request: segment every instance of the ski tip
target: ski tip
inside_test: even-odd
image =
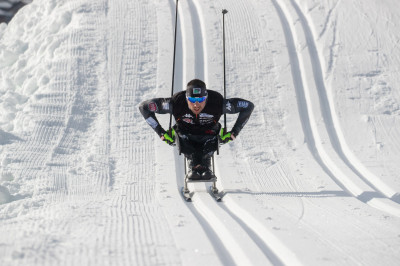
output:
[[[218,202],[222,202],[222,199],[225,194],[223,191],[220,191],[212,186],[210,186],[209,190],[209,194]]]
[[[192,200],[191,196],[191,192],[189,191],[185,191],[185,190],[183,187],[181,190],[181,193],[183,197],[186,202],[191,202]]]
[[[183,197],[186,203],[187,202],[192,202],[192,198],[189,196],[183,195]]]

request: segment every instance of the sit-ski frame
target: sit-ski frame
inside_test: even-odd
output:
[[[187,176],[188,174],[188,167],[186,155],[185,154],[184,159],[185,177],[184,182],[184,186],[182,189],[182,193],[186,201],[191,201],[191,199],[192,195],[193,195],[188,188],[188,183],[199,183],[212,182],[212,186],[210,188],[210,193],[217,201],[221,201],[222,198],[216,185],[217,178],[216,177],[208,180],[188,180]],[[215,166],[214,153],[212,156],[212,170],[215,176]],[[181,153],[179,141],[179,137],[176,139],[178,139],[177,144],[179,152],[179,156]],[[219,154],[219,144],[220,142],[218,137],[217,154]]]
[[[184,159],[185,175],[184,186],[182,189],[182,194],[186,201],[191,201],[191,198],[193,194],[188,188],[188,183],[199,183],[212,182],[212,186],[210,186],[210,194],[214,197],[216,201],[221,201],[222,198],[220,194],[216,185],[217,178],[216,177],[212,179],[208,180],[188,180],[187,175],[188,171],[187,166],[187,160],[186,155]],[[212,157],[212,165],[213,173],[215,173],[215,171],[214,154]]]

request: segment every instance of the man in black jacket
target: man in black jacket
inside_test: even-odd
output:
[[[175,142],[175,136],[177,134],[181,153],[185,154],[188,161],[188,173],[187,178],[190,180],[209,180],[215,177],[211,169],[211,157],[218,147],[218,135],[221,130],[220,138],[222,142],[226,143],[236,138],[241,130],[247,122],[254,108],[253,103],[244,99],[236,98],[224,99],[220,93],[212,90],[207,90],[205,83],[197,78],[188,83],[186,91],[182,91],[175,94],[170,98],[156,98],[142,102],[139,108],[141,113],[148,124],[152,127],[162,140],[171,145]],[[171,132],[166,132],[159,123],[154,113],[163,114],[172,113],[175,119],[176,123]],[[219,122],[221,115],[226,114],[231,114],[240,113],[231,131],[224,133]]]

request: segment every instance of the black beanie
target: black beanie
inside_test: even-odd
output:
[[[186,95],[188,97],[199,97],[208,96],[208,93],[206,88],[206,84],[202,81],[198,79],[193,79],[187,84]]]

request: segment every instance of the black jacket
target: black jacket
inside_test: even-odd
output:
[[[220,93],[212,90],[208,90],[208,98],[205,107],[200,114],[196,115],[189,109],[186,97],[186,91],[182,91],[175,94],[170,98],[156,98],[142,102],[139,107],[141,113],[148,123],[160,137],[166,132],[161,126],[156,118],[155,113],[163,114],[172,113],[176,121],[177,127],[180,132],[196,135],[213,134],[219,134],[215,130],[218,126],[219,118],[224,114],[232,114],[239,113],[239,115],[234,126],[231,131],[236,136],[237,136],[248,120],[254,108],[254,104],[249,101],[238,98],[224,99]]]

